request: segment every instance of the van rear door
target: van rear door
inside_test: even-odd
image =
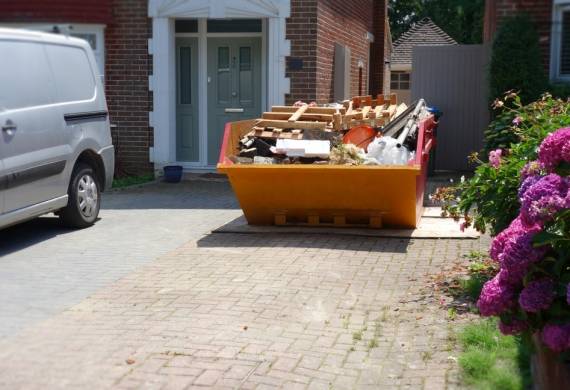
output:
[[[44,43],[40,41],[14,38],[0,39],[0,96],[0,140],[5,173],[7,177],[4,191],[4,212],[10,212],[63,196],[60,182],[70,154],[70,149],[66,142],[63,130],[58,122],[59,111],[54,106],[54,83]]]

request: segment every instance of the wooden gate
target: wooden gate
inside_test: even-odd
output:
[[[416,46],[413,51],[412,80],[412,101],[423,97],[430,107],[436,107],[444,113],[438,131],[435,159],[435,169],[449,171],[465,171],[474,169],[466,160],[469,153],[482,149],[483,133],[489,122],[488,87],[487,73],[490,54],[489,46],[483,45],[454,45],[452,46]]]

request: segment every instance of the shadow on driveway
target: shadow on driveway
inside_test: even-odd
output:
[[[254,250],[258,248],[276,247],[276,251],[285,251],[289,248],[306,249],[323,249],[383,253],[407,253],[411,240],[408,238],[389,238],[363,237],[336,235],[310,234],[299,234],[283,232],[284,233],[252,234],[220,233],[210,233],[197,241],[197,246],[203,248],[250,248]]]
[[[25,248],[55,237],[71,233],[75,231],[62,225],[58,217],[39,217],[38,218],[4,229],[0,231],[0,258],[5,255]]]

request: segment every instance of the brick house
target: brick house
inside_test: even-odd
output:
[[[570,0],[486,0],[484,27],[484,41],[488,42],[492,40],[496,31],[505,17],[519,13],[526,13],[533,19],[540,37],[539,43],[542,52],[545,69],[553,82],[570,82]]]
[[[100,72],[104,79],[120,170],[130,174],[147,172],[171,163],[181,164],[187,169],[212,169],[217,160],[223,123],[257,116],[270,106],[303,100],[323,103],[361,93],[389,93],[389,73],[390,43],[386,0],[81,0],[55,0],[48,2],[41,0],[3,0],[0,4],[0,26],[23,28],[74,35],[88,40],[94,49]]]

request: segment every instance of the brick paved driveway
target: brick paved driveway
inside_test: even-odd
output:
[[[107,236],[107,240],[133,240],[139,229],[161,231],[162,219],[176,213],[189,225],[198,224],[182,233],[185,243],[170,241],[172,250],[167,253],[155,247],[152,233],[144,233],[138,244],[146,244],[128,257],[135,265],[114,274],[121,279],[111,283],[109,279],[85,293],[91,296],[66,310],[0,341],[0,387],[33,389],[68,388],[74,389],[123,388],[183,389],[190,388],[248,389],[283,388],[299,389],[410,388],[438,389],[457,386],[455,364],[450,357],[454,352],[448,338],[450,330],[443,310],[431,302],[424,300],[419,292],[426,274],[437,272],[466,252],[486,248],[487,240],[412,240],[310,235],[267,235],[203,234],[213,226],[231,220],[239,212],[231,209],[234,204],[221,183],[214,195],[210,192],[212,209],[153,211],[133,209],[141,215],[135,225]],[[109,255],[120,261],[120,245],[112,245],[91,258],[109,265]],[[112,200],[117,207],[128,207],[132,200],[146,195],[125,193]],[[13,259],[22,251],[40,254],[36,247],[50,245],[45,240],[8,253]],[[30,272],[38,278],[41,261],[36,261],[33,266],[20,268],[20,272]],[[118,211],[117,222],[131,218],[131,212],[107,210],[108,215]],[[82,275],[101,268],[91,263]],[[43,259],[60,257],[44,252]],[[57,279],[51,277],[51,286],[58,287]],[[188,199],[197,189],[188,189]],[[143,220],[152,226],[141,227]]]
[[[61,227],[56,217],[46,217],[0,231],[0,338],[11,335],[26,326],[47,318],[79,302],[90,294],[122,277],[189,240],[200,236],[239,213],[236,202],[231,193],[227,183],[198,181],[177,185],[159,184],[133,190],[104,194],[101,218],[92,228],[78,231],[71,231]]]

